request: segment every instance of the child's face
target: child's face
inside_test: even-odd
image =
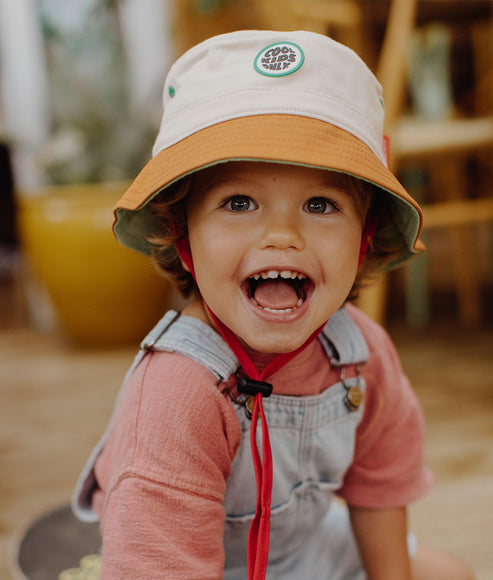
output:
[[[230,162],[212,167],[196,174],[193,187],[186,204],[190,245],[197,283],[203,299],[219,319],[231,329],[241,341],[253,350],[271,353],[289,352],[299,347],[344,303],[356,276],[362,231],[362,222],[348,189],[347,177],[342,174],[317,169],[262,162]]]

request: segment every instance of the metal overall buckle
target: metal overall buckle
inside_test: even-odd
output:
[[[357,411],[361,405],[364,397],[362,389],[360,387],[361,375],[360,371],[360,367],[358,364],[356,367],[357,378],[357,385],[348,386],[345,381],[344,372],[345,368],[343,366],[341,369],[340,380],[342,384],[346,391],[344,402],[345,405],[350,412]]]

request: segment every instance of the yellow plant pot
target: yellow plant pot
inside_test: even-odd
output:
[[[126,184],[82,184],[84,185],[51,187],[34,196],[23,196],[19,202],[19,228],[23,250],[34,274],[46,289],[61,326],[69,337],[77,343],[87,345],[110,345],[140,341],[171,304],[173,294],[171,284],[158,274],[148,258],[122,246],[117,242],[111,230],[113,205],[124,190]]]

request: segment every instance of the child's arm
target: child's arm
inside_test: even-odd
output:
[[[202,365],[182,355],[165,352],[153,352],[142,362],[129,379],[115,415],[110,436],[95,466],[95,473],[100,489],[93,495],[93,508],[100,517],[103,542],[102,580],[120,578],[218,579],[224,576],[224,509],[222,504],[226,483],[241,435],[238,419],[229,396],[221,392],[224,385],[217,387],[217,378]]]
[[[349,511],[354,532],[368,580],[412,580],[407,544],[407,513],[406,508],[381,509],[370,509],[350,506]]]
[[[223,577],[224,565],[223,535],[224,531],[224,511],[220,502],[214,499],[170,489],[155,482],[130,477],[123,480],[109,499],[103,525],[103,557],[100,580],[157,578],[178,580],[199,579],[218,580]]]

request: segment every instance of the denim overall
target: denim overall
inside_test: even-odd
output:
[[[262,400],[269,430],[274,465],[269,560],[266,579],[275,580],[361,580],[365,578],[350,527],[347,509],[337,500],[333,500],[333,493],[342,485],[343,477],[353,458],[356,428],[361,418],[363,405],[352,410],[346,403],[349,388],[356,385],[364,392],[364,380],[357,368],[368,359],[367,344],[348,312],[341,308],[328,322],[319,338],[333,367],[341,368],[341,379],[317,396],[295,397],[274,394]],[[224,580],[243,580],[247,579],[246,554],[248,531],[256,509],[256,486],[250,444],[250,420],[247,406],[242,401],[234,403],[242,433],[241,445],[234,459],[223,504],[226,512],[224,543],[226,557]],[[219,382],[226,380],[238,370],[239,362],[222,338],[199,320],[169,311],[141,344],[141,349],[128,373],[127,378],[150,350],[169,351],[184,354],[204,365],[216,375]],[[92,490],[95,484],[93,466],[108,437],[112,422],[92,454],[80,478],[74,494],[73,508],[77,516],[84,521],[95,521],[97,516],[90,510]],[[257,435],[258,445],[261,449],[261,428],[259,424]]]

